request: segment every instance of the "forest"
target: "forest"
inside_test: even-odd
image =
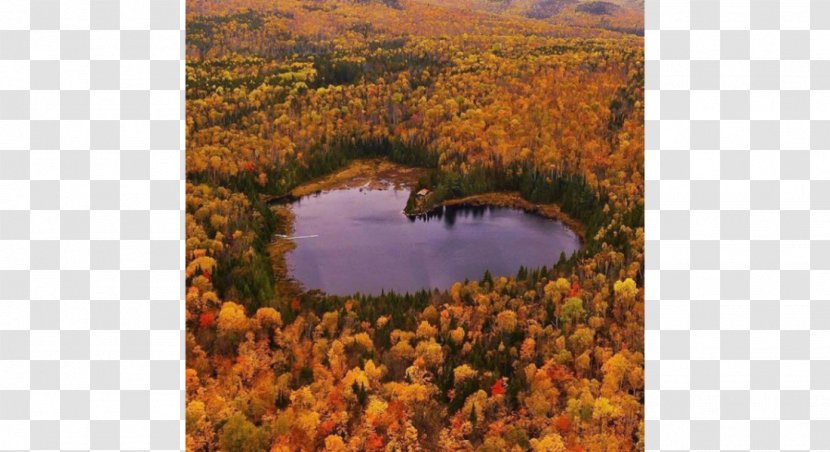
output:
[[[643,48],[641,6],[630,0],[620,2],[528,0],[187,0],[186,369],[186,447],[193,451],[444,451],[623,451],[643,449],[644,356],[643,249]],[[467,195],[514,191],[531,203],[555,205],[581,225],[585,238],[582,250],[572,256],[551,256],[550,265],[460,282],[445,290],[338,297],[294,286],[279,269],[280,253],[272,244],[273,235],[291,230],[291,216],[268,202],[306,183],[367,157],[426,169],[416,188],[431,188],[430,206]]]

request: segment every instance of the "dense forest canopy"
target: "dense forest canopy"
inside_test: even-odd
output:
[[[188,450],[535,450],[542,451],[643,449],[643,50],[641,10],[635,2],[522,0],[188,0],[187,9],[187,444]],[[483,193],[512,191],[533,203],[556,205],[585,229],[584,251],[570,257],[551,256],[550,266],[459,282],[446,291],[337,297],[293,287],[279,270],[280,252],[271,245],[272,235],[291,229],[291,215],[265,202],[360,158],[380,158],[429,169],[418,185],[432,189],[431,203]]]

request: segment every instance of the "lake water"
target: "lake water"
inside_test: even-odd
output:
[[[580,247],[578,236],[561,223],[515,209],[488,207],[462,207],[446,208],[442,215],[426,219],[411,219],[402,213],[410,190],[362,190],[354,188],[326,192],[302,198],[291,205],[295,215],[294,236],[317,235],[295,240],[297,247],[286,255],[290,274],[307,289],[319,289],[332,294],[346,295],[356,293],[379,294],[381,290],[402,292],[430,288],[447,289],[456,281],[480,279],[487,269],[494,275],[515,275],[520,266],[535,268],[554,265],[563,250],[568,256]]]

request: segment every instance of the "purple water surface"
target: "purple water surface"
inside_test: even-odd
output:
[[[563,251],[568,256],[581,246],[577,235],[560,222],[514,209],[493,207],[463,207],[447,208],[440,217],[412,219],[402,213],[409,194],[409,190],[363,190],[356,188],[330,191],[305,197],[291,205],[295,215],[294,236],[317,235],[317,237],[296,240],[297,248],[286,255],[290,274],[307,289],[320,289],[329,293],[343,295],[356,293],[377,294],[382,290],[402,292],[430,288],[447,289],[456,281],[480,279],[488,269],[493,276],[515,275],[520,266],[535,268],[554,265]]]

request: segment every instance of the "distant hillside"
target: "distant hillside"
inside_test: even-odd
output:
[[[582,12],[595,15],[610,15],[615,13],[620,10],[620,6],[616,4],[604,1],[592,1],[579,4],[576,8],[576,12]]]
[[[530,8],[525,13],[525,15],[532,18],[545,19],[552,17],[560,13],[563,9],[577,2],[574,0],[541,0],[532,4]]]
[[[558,24],[594,28],[600,28],[642,35],[644,25],[643,0],[484,0],[414,0],[421,2],[448,7],[531,18],[544,20]]]

